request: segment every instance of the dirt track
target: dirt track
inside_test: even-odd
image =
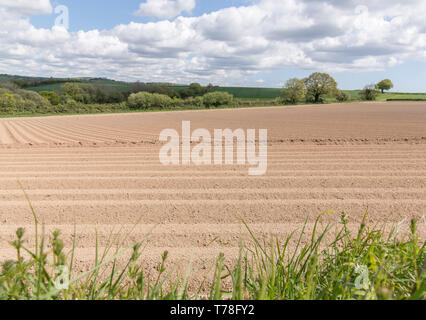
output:
[[[240,219],[247,221],[260,237],[272,233],[282,236],[300,226],[309,214],[311,223],[322,212],[331,210],[337,213],[325,215],[323,222],[337,221],[342,210],[346,212],[353,227],[360,222],[367,208],[371,223],[396,222],[413,218],[420,219],[426,212],[426,103],[377,103],[273,108],[108,115],[73,116],[38,118],[0,119],[0,260],[15,257],[8,244],[16,227],[25,227],[30,245],[33,220],[18,181],[24,186],[39,217],[48,230],[58,227],[63,230],[67,246],[71,246],[74,221],[78,232],[78,257],[81,268],[87,267],[93,260],[96,229],[102,243],[113,228],[117,231],[122,224],[127,231],[140,220],[126,244],[141,240],[153,229],[145,256],[148,262],[157,261],[165,249],[170,250],[172,260],[193,255],[201,260],[211,259],[221,251],[231,256],[237,251],[239,238],[247,236]],[[158,158],[160,145],[157,141],[160,131],[167,128],[179,129],[182,120],[190,120],[193,128],[221,129],[252,128],[269,130],[268,173],[262,177],[249,177],[245,166],[163,167]]]

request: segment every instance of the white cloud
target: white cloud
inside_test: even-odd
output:
[[[148,0],[145,2],[140,4],[139,10],[135,14],[139,16],[144,16],[160,18],[167,19],[173,18],[179,15],[183,12],[189,13],[195,8],[196,4],[196,0]]]
[[[34,1],[0,0],[0,73],[5,73],[62,76],[104,76],[128,80],[184,82],[196,81],[214,84],[239,82],[243,79],[256,79],[256,73],[288,67],[321,70],[332,72],[381,70],[407,61],[426,60],[426,19],[426,0],[408,0],[404,2],[393,0],[353,0],[343,1],[299,0],[261,0],[251,5],[227,8],[197,17],[179,17],[175,19],[146,23],[130,23],[117,26],[110,30],[99,30],[71,32],[59,27],[44,29],[34,27],[25,15],[47,12],[50,5],[49,1]],[[158,8],[167,1],[154,0],[146,3],[158,3]],[[174,10],[168,17],[175,15],[180,10]]]
[[[20,15],[31,15],[44,14],[48,14],[52,12],[52,8],[50,0],[0,0],[0,9],[5,9]]]

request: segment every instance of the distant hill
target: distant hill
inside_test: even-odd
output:
[[[39,92],[42,91],[53,91],[60,92],[63,84],[67,82],[72,82],[87,83],[92,84],[96,86],[104,87],[114,89],[121,91],[129,91],[131,84],[124,82],[112,80],[105,78],[92,78],[88,77],[78,78],[52,78],[42,77],[30,77],[15,75],[0,74],[0,82],[13,82],[19,85],[19,86],[28,90]]]
[[[66,78],[30,77],[15,75],[0,74],[0,82],[15,82],[25,89],[38,92],[45,91],[53,91],[60,92],[63,84],[67,82],[73,82],[88,83],[97,86],[109,89],[114,89],[122,92],[126,92],[131,90],[132,83],[129,82],[117,81],[105,78],[92,78],[88,77],[84,78]],[[281,89],[273,88],[234,87],[219,87],[214,87],[214,91],[223,91],[232,94],[235,98],[248,99],[273,99],[279,96]],[[156,82],[150,82],[149,85],[159,85],[166,86],[174,90],[179,91],[188,88],[188,85]]]

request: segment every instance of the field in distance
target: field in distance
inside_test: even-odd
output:
[[[280,96],[282,88],[247,87],[231,87],[215,86],[214,91],[228,92],[238,99],[263,100],[273,100]],[[93,85],[120,91],[125,92],[131,90],[131,83],[120,81],[116,81],[108,79],[96,78],[83,78],[79,79],[69,79],[75,81],[79,80],[83,83],[89,83]],[[426,100],[426,93],[410,93],[386,92],[386,93],[378,95],[377,100],[380,101],[386,101],[387,99],[406,100]],[[59,83],[46,84],[38,85],[33,87],[29,87],[26,89],[38,92],[45,91],[61,92],[61,87],[66,81],[66,79],[58,79]],[[35,81],[45,81],[50,79],[48,78],[43,78],[25,77],[4,75],[0,75],[0,82],[12,81],[12,80]],[[359,94],[360,90],[342,90],[348,93],[353,100],[359,100]],[[182,85],[168,84],[169,87],[177,91],[185,89],[188,89],[189,85]]]

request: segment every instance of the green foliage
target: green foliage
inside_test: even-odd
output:
[[[171,106],[174,107],[178,108],[179,107],[185,107],[186,105],[186,101],[182,99],[175,97],[172,100],[172,102]]]
[[[42,109],[48,108],[50,105],[49,101],[48,101],[37,93],[31,91],[23,90],[19,89],[16,85],[2,84],[2,87],[0,89],[0,113],[5,114],[9,114],[26,113],[24,112],[32,113]]]
[[[153,108],[162,109],[171,107],[182,102],[178,99],[174,100],[168,96],[155,93],[153,94],[146,92],[135,93],[130,95],[128,99],[128,104],[131,109],[149,109]]]
[[[194,97],[193,104],[194,105],[198,107],[203,107],[204,105],[204,98],[202,97],[196,97],[195,99]]]
[[[296,78],[295,78],[288,80],[285,85],[283,90],[281,92],[281,102],[288,104],[296,104],[300,102],[304,101],[307,93],[306,86],[304,81]]]
[[[299,233],[294,232],[284,239],[271,238],[270,242],[259,242],[247,224],[246,228],[251,235],[252,243],[240,246],[239,256],[232,265],[227,265],[224,254],[220,254],[216,262],[211,264],[215,273],[206,282],[210,287],[205,298],[215,300],[406,300],[426,300],[426,283],[425,244],[420,241],[416,222],[412,220],[409,235],[405,236],[398,234],[399,226],[387,233],[381,229],[372,229],[366,225],[366,215],[355,235],[349,230],[346,215],[342,214],[340,223],[322,226],[318,217],[309,235],[306,231],[307,222]],[[0,300],[176,300],[200,299],[201,288],[189,290],[190,267],[186,275],[173,273],[177,266],[167,267],[168,252],[164,252],[157,267],[157,275],[153,277],[145,274],[142,249],[146,244],[147,238],[128,248],[121,248],[115,245],[128,241],[130,234],[120,235],[111,234],[104,245],[105,249],[101,252],[97,240],[94,255],[95,266],[86,273],[78,273],[74,270],[76,241],[67,253],[59,230],[55,230],[48,236],[41,232],[33,210],[35,225],[34,248],[26,247],[25,230],[19,227],[16,232],[16,240],[11,243],[16,252],[16,259],[1,262],[0,279]],[[225,282],[232,284],[231,291],[224,292]],[[118,263],[119,258],[124,260],[123,264]]]
[[[197,83],[191,83],[188,88],[182,89],[178,91],[180,97],[184,98],[193,98],[205,95],[205,94],[210,92],[214,89],[213,85],[209,84],[208,86],[204,87]]]
[[[29,78],[27,79],[18,77],[18,78],[12,80],[15,84],[21,88],[28,88],[44,86],[59,85],[68,82],[81,82],[81,80],[79,79],[68,79],[46,78]]]
[[[8,93],[4,93],[0,95],[0,109],[3,111],[7,111],[16,108],[16,100],[13,94]]]
[[[233,100],[233,96],[226,92],[210,92],[212,93],[208,93],[203,96],[203,104],[207,107],[217,107],[230,104]]]
[[[258,100],[271,100],[280,97],[281,91],[283,89],[275,88],[266,88],[244,87],[213,87],[211,92],[226,92],[232,95],[237,99],[249,99],[253,101]]]
[[[382,94],[383,94],[385,90],[387,91],[392,89],[394,86],[391,80],[390,79],[386,79],[384,80],[383,80],[377,84],[377,88],[380,89]]]
[[[88,104],[93,103],[97,103],[101,104],[106,103],[118,103],[123,102],[127,100],[127,96],[126,94],[115,89],[112,89],[107,87],[97,86],[87,83],[67,83],[62,86],[62,96],[64,100],[70,98],[78,102]]]
[[[426,298],[425,284],[426,276],[425,270],[421,267],[426,258],[424,244],[420,243],[415,227],[416,223],[413,220],[411,234],[408,239],[401,240],[395,228],[389,235],[381,230],[374,230],[368,229],[365,223],[365,217],[355,237],[352,237],[351,233],[347,226],[346,217],[343,213],[341,220],[342,227],[338,228],[331,244],[325,245],[326,237],[334,229],[330,225],[319,231],[319,217],[314,227],[312,235],[308,235],[312,240],[305,245],[301,246],[301,241],[305,227],[298,239],[296,249],[292,252],[288,252],[288,245],[292,239],[288,236],[283,247],[277,242],[263,246],[256,240],[257,253],[253,263],[246,259],[248,266],[246,271],[250,275],[245,280],[249,288],[248,293],[249,297],[253,298],[261,294],[268,299],[325,300],[338,300],[357,299],[361,300]]]
[[[163,108],[168,108],[172,106],[174,102],[169,96],[160,94],[154,93],[151,98],[151,103],[152,103],[151,107],[156,108],[165,109]]]
[[[304,80],[307,90],[307,100],[315,103],[319,103],[323,102],[325,96],[329,95],[333,95],[337,90],[337,83],[329,74],[325,73],[314,73]]]
[[[203,94],[204,92],[204,90],[202,86],[198,83],[192,83],[191,85],[190,83],[189,89],[193,94],[195,96],[199,96]]]
[[[14,92],[20,89],[18,85],[17,85],[13,82],[0,82],[0,88],[5,89],[8,91],[13,92]]]
[[[39,93],[42,97],[46,98],[52,105],[57,105],[61,102],[61,98],[60,97],[56,92],[50,91],[43,91]]]
[[[62,91],[64,96],[72,99],[79,102],[84,102],[83,90],[82,90],[78,84],[74,83],[65,83],[62,87]]]
[[[128,104],[131,109],[147,109],[151,107],[152,105],[152,94],[151,94],[147,92],[138,92],[140,93],[135,93],[130,95],[128,99]]]
[[[147,92],[150,93],[154,94],[155,93],[169,96],[171,98],[179,97],[178,93],[167,86],[166,85],[154,84],[149,84],[138,82],[131,84],[131,93]]]
[[[350,100],[351,98],[351,96],[346,92],[341,90],[337,90],[336,93],[336,97],[337,101],[341,102],[345,102]]]
[[[359,92],[360,97],[362,100],[371,101],[375,101],[379,93],[377,90],[376,85],[372,84],[364,87],[364,89]]]

